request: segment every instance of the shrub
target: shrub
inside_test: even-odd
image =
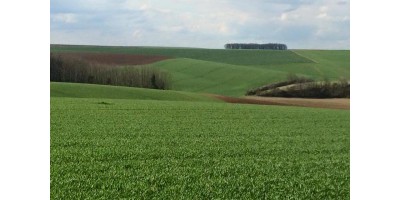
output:
[[[293,74],[288,74],[287,81],[278,82],[247,91],[245,95],[253,95],[271,97],[290,97],[313,98],[350,98],[350,84],[348,80],[342,79],[337,82],[331,82],[327,80],[321,82],[317,82],[303,77],[299,77]],[[288,87],[281,88],[286,85]]]
[[[276,88],[293,84],[300,83],[304,83],[311,82],[314,80],[304,77],[300,77],[292,73],[289,73],[287,76],[287,80],[285,81],[269,84],[264,86],[248,90],[246,93],[246,95],[257,95],[260,93],[261,93],[266,90],[270,90]]]
[[[319,82],[303,83],[297,84],[284,90],[282,89],[276,88],[269,90],[264,91],[259,93],[258,96],[279,97],[289,97],[312,98],[350,98],[350,83],[346,82],[331,82],[325,81],[323,82]]]

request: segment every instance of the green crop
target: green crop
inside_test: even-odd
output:
[[[94,98],[67,98],[51,97],[51,199],[242,199],[349,199],[349,116],[349,111],[275,106],[244,105],[204,102],[166,101]]]
[[[152,100],[158,100],[181,101],[218,101],[217,99],[213,98],[200,94],[186,92],[166,90],[162,90],[150,89],[127,87],[90,84],[73,83],[52,82],[50,85],[50,91],[51,97],[65,97],[88,98],[97,98],[120,99],[129,99]]]
[[[166,71],[172,74],[172,89],[185,91],[213,93],[232,96],[243,96],[246,92],[249,89],[276,82],[286,80],[289,73],[318,80],[326,80],[324,79],[336,80],[343,78],[348,79],[350,75],[349,51],[324,51],[296,50],[295,52],[304,55],[313,59],[317,63],[290,63],[246,66],[242,65],[235,65],[199,60],[183,58],[166,60],[152,64],[152,66]]]

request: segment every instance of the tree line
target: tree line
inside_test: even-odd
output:
[[[287,46],[286,44],[272,43],[263,44],[249,43],[229,43],[224,45],[225,49],[263,49],[282,50],[287,50]]]
[[[287,80],[266,85],[253,89],[247,91],[245,95],[252,95],[270,97],[286,97],[309,98],[350,98],[350,82],[345,79],[341,79],[337,81],[332,82],[328,80],[322,81],[316,81],[312,79],[303,77],[299,77],[294,74],[288,74]]]
[[[103,64],[65,56],[61,54],[56,54],[50,53],[50,81],[59,82],[91,83],[95,84],[112,85],[147,88],[160,89],[167,89],[170,87],[169,83],[170,75],[163,71],[146,66],[121,66],[105,65]]]

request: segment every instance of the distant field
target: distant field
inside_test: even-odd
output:
[[[172,89],[177,90],[196,92],[200,92],[213,93],[225,95],[240,96],[244,95],[245,91],[250,88],[256,87],[261,85],[267,81],[278,81],[287,77],[287,73],[281,71],[257,68],[247,66],[233,65],[221,63],[206,61],[183,58],[178,59],[171,59],[152,64],[153,67],[165,70],[171,73],[172,77]]]
[[[80,59],[86,61],[90,63],[97,63],[109,65],[144,65],[156,62],[167,59],[170,57],[164,56],[146,55],[124,54],[101,53],[91,52],[63,52],[62,54],[58,53],[55,54],[58,55],[62,55],[63,58],[74,59]]]
[[[313,61],[298,55],[290,51],[262,50],[236,50],[214,49],[184,48],[172,48],[150,47],[107,47],[85,46],[51,46],[51,52],[94,52],[126,54],[149,55],[159,55],[180,58],[189,58],[199,60],[210,61],[238,65],[262,65],[271,64],[294,63],[312,63]]]
[[[286,79],[288,73],[294,73],[300,76],[304,76],[318,80],[323,80],[326,78],[332,80],[343,78],[349,79],[350,76],[349,51],[311,51],[307,50],[294,52],[311,57],[319,63],[292,63],[271,65],[257,66],[230,65],[216,62],[212,62],[181,58],[179,59],[171,59],[155,63],[150,66],[165,70],[171,73],[173,78],[172,89],[177,90],[212,93],[233,96],[243,96],[248,89],[261,86],[270,83],[281,81]]]
[[[50,93],[51,97],[62,97],[85,98],[112,99],[128,99],[151,100],[156,100],[179,101],[219,101],[213,98],[200,94],[185,92],[165,90],[161,90],[138,88],[115,86],[111,86],[91,84],[69,83],[62,83],[52,82],[50,85]]]
[[[349,199],[349,149],[350,111],[275,106],[241,105],[206,102],[169,101],[122,99],[103,99],[105,94],[96,94],[99,98],[76,98],[56,97],[53,89],[51,100],[51,199],[120,199],[124,198],[139,199],[271,199]],[[77,97],[94,89],[90,88]],[[130,89],[122,88],[127,94]],[[71,88],[70,92],[78,90]],[[135,93],[140,90],[130,90]]]
[[[96,52],[118,54],[151,55],[172,57],[171,59],[160,61],[150,65],[162,69],[169,72],[172,76],[172,89],[193,92],[212,93],[233,96],[243,96],[248,89],[286,79],[287,73],[293,73],[318,80],[330,79],[331,80],[336,80],[340,78],[350,79],[350,51],[346,50],[299,50],[287,51],[265,50],[235,50],[213,49],[179,48],[143,47],[107,47],[85,46],[60,46],[54,45],[50,47],[52,52]]]

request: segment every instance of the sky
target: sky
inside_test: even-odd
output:
[[[282,43],[287,44],[289,49],[350,49],[350,9],[349,0],[250,0],[246,1],[240,0],[50,0],[50,44],[71,44],[125,46],[159,46],[213,48],[222,48],[227,43]]]

